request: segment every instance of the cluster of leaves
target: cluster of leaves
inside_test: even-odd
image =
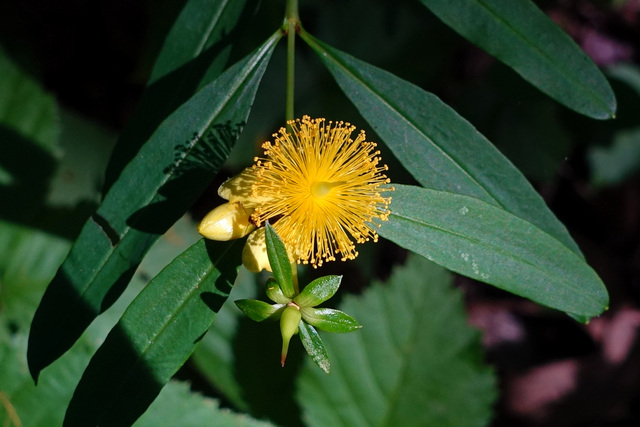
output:
[[[234,302],[251,319],[260,322],[267,320],[280,321],[283,344],[280,363],[284,366],[291,336],[299,332],[305,349],[319,367],[328,374],[330,370],[330,363],[326,349],[315,328],[325,331],[345,333],[359,329],[361,325],[353,318],[340,310],[325,308],[314,308],[334,296],[340,285],[342,276],[324,276],[311,281],[300,293],[298,289],[296,266],[292,265],[283,242],[267,221],[266,228],[266,240],[268,257],[275,277],[270,277],[266,284],[266,294],[275,304],[269,304],[259,300],[243,299]]]
[[[263,75],[283,32],[279,27],[257,49],[228,68],[227,64],[237,32],[248,28],[245,23],[253,2],[188,0],[170,32],[156,62],[148,86],[127,128],[121,133],[106,172],[105,191],[97,210],[88,219],[47,289],[35,315],[28,340],[28,368],[36,381],[43,370],[68,351],[71,356],[84,330],[119,299],[152,244],[187,211],[223,166],[249,114]],[[317,55],[347,97],[419,186],[396,184],[389,221],[381,225],[380,235],[459,274],[467,275],[584,320],[602,313],[609,300],[601,280],[589,266],[565,228],[545,204],[520,171],[468,122],[433,94],[318,40],[300,25],[299,35]],[[239,243],[206,243],[200,239],[178,256],[133,299],[95,354],[92,356],[67,408],[65,425],[133,424],[194,351],[230,295],[240,261]],[[473,352],[459,349],[471,342],[468,331],[461,334],[461,346],[451,346],[462,354],[461,364],[439,379],[446,357],[424,356],[428,348],[442,348],[443,335],[452,336],[446,313],[434,305],[431,310],[403,312],[398,301],[364,347],[352,351],[359,359],[376,358],[372,366],[386,367],[364,371],[366,365],[348,361],[339,349],[356,345],[332,336],[325,344],[344,368],[341,386],[321,382],[308,373],[302,375],[300,397],[309,425],[347,425],[387,420],[389,424],[415,413],[415,407],[438,407],[438,393],[457,389],[450,381],[477,366]],[[505,63],[530,83],[565,106],[594,119],[610,118],[615,112],[615,98],[606,80],[586,55],[529,0],[498,1],[456,0],[456,1],[423,0],[422,3],[446,24]],[[481,424],[488,419],[489,380],[476,383],[481,390],[465,400],[448,401],[456,411],[423,411],[453,420],[462,408],[477,410],[474,423]],[[51,127],[32,135],[42,156],[29,156],[45,165],[56,165],[56,150],[46,145],[55,139],[55,118],[43,116]],[[424,302],[434,283],[425,283],[416,276],[402,292],[408,292],[410,301]],[[349,393],[354,405],[346,415],[318,403]],[[379,394],[363,400],[348,385],[369,382],[381,385]],[[38,206],[8,206],[21,212],[2,212],[9,221],[28,221],[19,214],[38,211]],[[17,407],[24,377],[2,390]],[[3,357],[11,359],[17,352],[11,333],[3,333]],[[386,301],[381,287],[363,298],[363,304]],[[368,328],[368,310],[348,309]],[[425,393],[414,391],[422,384],[448,384]],[[26,113],[10,129],[24,135]],[[377,354],[379,337],[388,337],[387,353]],[[20,171],[0,157],[4,169],[19,177]],[[419,342],[414,353],[404,354],[406,343]],[[41,182],[27,182],[27,190],[44,188]],[[22,195],[26,190],[15,185],[2,186]],[[358,411],[358,402],[386,402],[385,406],[372,403]],[[235,402],[239,408],[250,407],[240,396]],[[96,341],[83,350],[86,362]],[[40,383],[43,385],[56,373],[48,371]],[[376,387],[359,387],[361,393],[373,393]],[[395,321],[410,324],[391,328]],[[442,312],[430,322],[428,314]],[[65,254],[67,241],[58,243]]]

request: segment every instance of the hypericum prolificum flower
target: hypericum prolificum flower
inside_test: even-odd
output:
[[[394,188],[382,185],[390,182],[384,174],[388,167],[380,164],[381,159],[375,143],[366,141],[365,131],[361,131],[354,140],[351,136],[356,127],[344,122],[330,122],[305,116],[288,122],[292,132],[283,127],[274,136],[274,142],[263,143],[264,157],[255,157],[255,165],[223,183],[218,192],[232,207],[226,208],[233,219],[216,218],[212,211],[200,225],[199,232],[205,237],[218,240],[240,237],[269,221],[283,240],[292,259],[299,263],[320,266],[325,261],[354,259],[358,254],[354,244],[379,239],[372,226],[374,220],[384,221],[388,219],[390,199],[381,194]],[[263,233],[259,227],[248,239],[243,255],[243,262],[250,271],[257,271],[269,267]],[[216,221],[207,221],[211,214]]]

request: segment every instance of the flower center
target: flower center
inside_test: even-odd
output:
[[[342,184],[344,182],[333,182],[320,181],[314,182],[311,186],[311,194],[315,199],[319,199],[323,198],[329,194],[333,188]]]

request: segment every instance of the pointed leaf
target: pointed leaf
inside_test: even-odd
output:
[[[316,328],[326,332],[343,333],[354,331],[362,327],[354,318],[339,310],[327,308],[321,308],[303,307],[301,310],[302,316],[305,321]]]
[[[167,116],[196,93],[199,89],[215,80],[222,72],[227,64],[234,41],[232,35],[241,18],[241,14],[248,0],[189,0],[185,4],[166,37],[153,67],[147,86],[120,137],[111,157],[107,171],[104,186],[105,194],[115,181],[126,165],[136,154],[142,145]],[[251,13],[251,8],[247,7],[247,12]]]
[[[403,165],[421,185],[428,188],[467,195],[501,207],[531,222],[554,236],[576,253],[581,253],[564,226],[549,210],[542,199],[522,174],[485,138],[469,123],[435,96],[406,81],[328,46],[302,32],[303,37],[319,55],[342,89]]]
[[[249,318],[257,322],[261,322],[265,320],[278,320],[286,304],[269,304],[263,301],[248,299],[242,299],[235,301],[236,306]]]
[[[343,276],[332,275],[320,277],[314,280],[307,285],[300,294],[295,297],[293,301],[300,307],[313,307],[326,301],[332,297],[338,290]]]
[[[310,363],[306,364],[299,377],[296,400],[302,405],[304,423],[310,427],[395,426],[427,426],[450,427],[488,425],[491,418],[491,407],[497,395],[494,375],[482,362],[479,334],[468,326],[460,292],[451,286],[451,275],[441,268],[419,257],[410,257],[406,266],[395,269],[388,285],[375,284],[358,297],[346,296],[341,308],[357,317],[364,325],[363,329],[352,334],[324,334],[323,339],[332,361],[332,375],[324,375]]]
[[[529,0],[421,0],[435,15],[463,36],[512,68],[525,79],[545,93],[567,107],[587,116],[598,119],[609,119],[614,116],[616,109],[616,102],[613,92],[606,79],[587,55],[548,17]]]
[[[226,300],[233,284],[241,258],[242,245],[237,242],[212,242],[201,239],[175,259],[153,279],[130,305],[91,360],[75,391],[66,413],[64,426],[109,425],[130,425],[145,411],[163,387],[184,363],[213,322],[217,312]]]
[[[284,244],[271,225],[267,222],[265,226],[265,237],[269,261],[275,277],[285,297],[291,298],[295,295],[295,291],[292,280],[292,266],[286,248]]]
[[[326,348],[314,327],[305,323],[304,321],[300,321],[299,328],[299,332],[300,338],[305,349],[316,365],[323,370],[326,374],[330,374],[330,362]]]
[[[36,380],[39,372],[67,350],[95,317],[111,305],[124,288],[146,252],[156,239],[170,227],[196,199],[215,175],[226,158],[246,120],[258,86],[276,42],[281,35],[276,34],[254,53],[227,71],[184,104],[161,125],[112,187],[96,213],[88,220],[65,261],[49,286],[33,320],[28,351],[29,369]]]
[[[437,191],[412,186],[396,185],[389,220],[383,224],[379,230],[380,235],[453,271],[493,285],[546,306],[580,316],[594,317],[603,312],[608,307],[608,293],[598,275],[579,257],[560,242],[531,223],[499,208],[468,196]]]

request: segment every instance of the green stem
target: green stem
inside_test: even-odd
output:
[[[286,96],[285,117],[287,121],[294,119],[294,98],[295,58],[295,42],[296,34],[299,22],[298,9],[298,0],[287,0],[285,24],[287,33],[287,61],[286,84]]]

